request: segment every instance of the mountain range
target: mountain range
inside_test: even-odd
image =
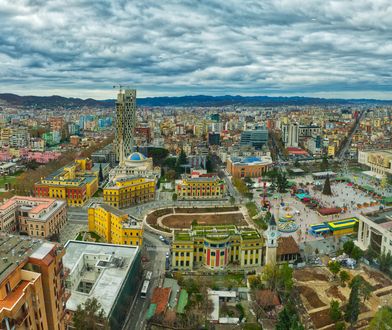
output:
[[[140,106],[153,107],[175,106],[182,107],[205,107],[209,106],[214,107],[234,105],[233,106],[272,106],[331,105],[350,105],[369,104],[392,105],[392,100],[360,99],[331,99],[323,98],[301,97],[297,96],[289,97],[250,96],[229,95],[219,96],[194,95],[196,96],[164,97],[156,97],[138,98],[136,103]],[[97,100],[90,98],[86,99],[74,98],[69,98],[55,95],[53,96],[21,96],[9,93],[0,94],[0,102],[16,106],[21,106],[39,108],[65,107],[66,108],[97,107],[114,107],[115,100]]]

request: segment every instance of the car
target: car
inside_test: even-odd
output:
[[[169,252],[166,252],[166,258],[169,258]]]
[[[164,238],[161,234],[159,237],[159,240],[163,242],[164,240]]]

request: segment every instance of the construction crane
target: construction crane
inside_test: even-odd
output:
[[[123,85],[113,85],[113,89],[119,88],[117,89],[119,89],[119,93],[123,92],[122,91],[123,86],[124,87]]]

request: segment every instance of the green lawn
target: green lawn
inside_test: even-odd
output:
[[[17,177],[15,176],[0,176],[0,188],[4,188],[5,184],[7,183],[11,183],[13,185],[15,182]]]

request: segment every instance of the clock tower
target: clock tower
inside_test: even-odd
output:
[[[265,264],[274,263],[276,263],[277,250],[278,244],[278,239],[279,233],[277,229],[277,226],[274,215],[271,215],[267,231],[265,231],[266,245],[266,253]]]

